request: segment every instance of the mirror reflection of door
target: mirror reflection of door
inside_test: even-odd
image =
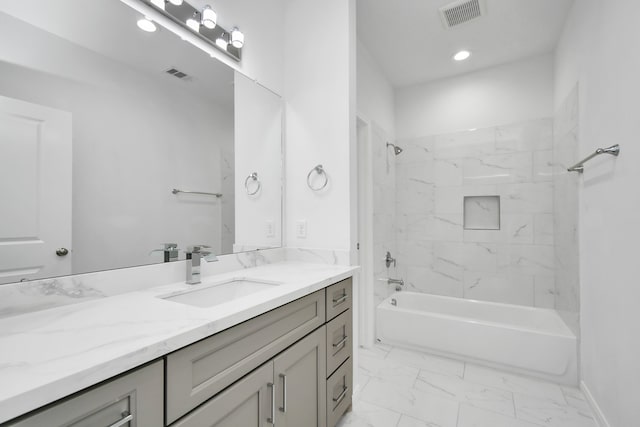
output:
[[[71,270],[71,208],[72,144],[71,113],[6,97],[0,96],[0,215],[0,284],[70,274]]]

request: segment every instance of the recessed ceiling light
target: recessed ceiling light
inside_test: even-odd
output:
[[[157,28],[156,27],[156,26],[150,19],[145,17],[137,21],[137,26],[141,29],[146,32],[155,32]]]
[[[458,52],[452,58],[457,61],[462,61],[467,59],[471,56],[471,52],[466,50],[463,50]]]

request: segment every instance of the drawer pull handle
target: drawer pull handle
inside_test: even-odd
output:
[[[275,427],[275,405],[276,407],[275,398],[275,385],[272,383],[268,383],[267,386],[271,388],[271,399],[272,403],[271,408],[271,417],[267,418],[267,422],[272,424]]]
[[[348,296],[345,292],[341,297],[332,300],[334,304],[334,307],[342,303],[347,299]]]
[[[282,378],[283,384],[283,403],[281,408],[279,408],[281,412],[286,413],[287,392],[287,387],[286,378],[287,378],[285,374],[279,374],[279,377]]]
[[[333,347],[336,348],[343,346],[347,342],[348,336],[345,335],[338,343],[333,344]]]
[[[129,414],[131,413],[125,411],[121,414],[123,418],[110,425],[109,427],[120,427],[124,426],[128,422],[133,420],[133,414]]]
[[[337,398],[333,398],[333,400],[336,404],[337,406],[345,397],[348,389],[349,388],[345,386],[340,394]]]

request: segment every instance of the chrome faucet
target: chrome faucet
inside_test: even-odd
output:
[[[401,279],[388,278],[387,281],[388,284],[394,284],[396,285],[395,289],[396,291],[400,291],[403,289],[404,285],[404,281],[405,280]]]
[[[195,245],[187,248],[186,253],[187,264],[186,281],[187,284],[197,284],[201,283],[201,260],[204,256],[205,260],[209,262],[218,261],[218,259],[212,251],[208,250],[210,247],[206,245]]]

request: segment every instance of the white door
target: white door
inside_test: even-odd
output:
[[[0,96],[0,284],[33,279],[71,274],[71,221],[72,157],[71,114],[66,112],[18,100]]]

